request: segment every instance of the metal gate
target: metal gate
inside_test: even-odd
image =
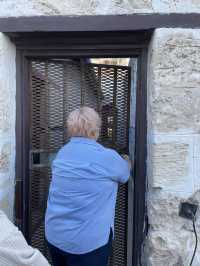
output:
[[[30,154],[29,197],[29,219],[28,223],[29,227],[29,239],[32,246],[39,248],[48,258],[48,252],[44,238],[44,217],[51,174],[50,165],[58,149],[62,147],[67,140],[67,133],[65,128],[66,118],[69,112],[82,105],[86,105],[94,108],[101,114],[102,120],[102,128],[99,141],[107,147],[111,147],[117,150],[121,153],[128,153],[129,108],[130,98],[130,68],[123,66],[100,65],[88,63],[82,60],[31,60],[30,65],[31,115],[30,119],[31,123],[30,132]],[[115,227],[115,240],[113,244],[113,253],[109,261],[110,266],[127,266],[127,237],[128,215],[128,189],[127,185],[120,185],[119,187],[116,210]]]

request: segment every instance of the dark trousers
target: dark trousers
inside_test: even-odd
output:
[[[54,246],[49,243],[48,244],[49,250],[52,258],[53,266],[107,266],[108,262],[109,255],[111,254],[112,246],[112,232],[111,232],[109,240],[107,244],[91,252],[84,254],[76,255],[78,254],[71,254],[63,251]]]

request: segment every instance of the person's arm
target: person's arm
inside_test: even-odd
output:
[[[45,258],[40,252],[40,251],[28,245],[23,235],[22,234],[14,224],[12,224],[3,212],[0,212],[0,265],[5,265],[5,266],[9,265],[18,266],[50,266],[50,265]]]
[[[109,176],[115,181],[122,183],[126,183],[128,180],[130,176],[130,172],[131,168],[130,162],[129,162],[121,157],[117,152],[113,150],[109,150],[108,155],[109,158],[108,159],[109,163],[107,167],[108,173],[109,171]]]

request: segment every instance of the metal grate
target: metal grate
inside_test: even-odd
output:
[[[44,235],[44,216],[46,205],[49,185],[51,177],[50,164],[59,148],[67,141],[67,136],[65,128],[65,123],[67,115],[76,108],[85,105],[95,108],[101,114],[102,120],[102,126],[100,142],[108,147],[112,147],[122,153],[128,153],[129,104],[130,84],[130,67],[91,64],[78,60],[33,60],[30,65],[31,99],[31,118],[30,138],[31,142],[30,159],[30,166],[29,229],[29,233],[31,244],[40,249],[48,258],[48,251],[45,244]],[[113,253],[110,259],[109,266],[125,266],[127,262],[127,234],[128,208],[127,185],[120,185],[119,188],[116,208],[115,229],[115,240],[113,244]]]

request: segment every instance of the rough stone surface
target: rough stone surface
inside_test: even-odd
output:
[[[163,190],[172,192],[177,193],[177,192],[182,193],[189,195],[194,191],[193,176],[193,159],[194,161],[193,152],[194,147],[193,142],[190,136],[169,136],[157,135],[152,138],[152,149],[151,158],[152,162],[151,166],[153,175],[152,175],[150,184],[155,188],[159,188]]]
[[[190,12],[199,12],[200,10],[200,1],[198,0],[152,0],[152,6],[153,6],[155,11],[164,12],[162,13],[179,12],[187,13]]]
[[[66,0],[62,1],[54,0],[16,0],[2,0],[1,3],[0,16],[4,17],[7,16],[19,16],[42,15],[83,15],[106,14],[126,14],[138,12],[151,12],[152,9],[151,0],[141,0],[137,1],[131,0],[109,0],[105,1],[99,0]]]
[[[149,48],[148,93],[148,181],[149,185],[148,200],[149,231],[144,251],[144,265],[153,266],[188,266],[191,258],[194,244],[194,239],[191,222],[179,217],[178,213],[180,201],[189,199],[190,201],[200,203],[200,89],[200,34],[200,30],[166,29],[156,30]],[[129,14],[138,13],[168,13],[172,12],[181,13],[200,12],[200,0],[88,0],[0,0],[0,17],[15,16],[68,15]],[[0,33],[0,208],[5,210],[11,219],[13,218],[13,208],[15,165],[15,48],[4,35]],[[200,266],[200,250],[198,249],[193,266]],[[200,236],[200,215],[198,212],[196,221],[198,234]]]
[[[165,13],[174,12],[181,13],[196,12],[200,12],[200,0],[133,0],[105,0],[107,1],[99,0],[65,0],[61,1],[57,0],[0,0],[0,17],[13,16],[20,16],[43,15],[83,15],[106,14],[121,14],[144,13]]]
[[[1,172],[5,173],[8,172],[9,168],[9,159],[11,152],[11,150],[10,143],[4,143],[3,147],[1,147],[0,162],[0,174]]]
[[[187,200],[200,204],[200,137],[199,124],[200,104],[199,106],[200,92],[199,88],[200,82],[200,71],[199,67],[200,63],[199,55],[200,43],[200,30],[180,29],[157,29],[154,34],[149,50],[148,81],[148,178],[149,188],[147,202],[148,206],[149,232],[145,245],[144,254],[144,265],[153,266],[170,266],[181,265],[185,266],[189,265],[195,242],[192,226],[192,222],[179,217],[178,215],[180,202]],[[200,249],[198,249],[193,266],[200,265]],[[196,223],[198,234],[200,233],[200,215],[198,211]]]
[[[14,190],[15,168],[15,104],[16,78],[15,71],[16,67],[15,62],[15,48],[8,38],[1,33],[0,34],[0,209],[3,209],[8,215],[13,220],[13,206]]]
[[[146,247],[145,254],[148,259],[145,265],[152,266],[174,266],[176,265],[185,266],[189,265],[192,255],[194,248],[195,240],[191,221],[182,218],[178,216],[179,208],[180,201],[184,201],[186,198],[181,197],[168,193],[164,193],[160,190],[157,189],[149,192],[148,203],[148,207],[149,211],[148,213],[150,226],[147,241],[148,245]],[[195,193],[189,198],[187,200],[194,203],[200,203],[200,190]],[[198,249],[193,265],[196,266],[200,265],[200,249]],[[200,232],[200,215],[198,211],[196,225],[197,229],[198,236]]]
[[[199,88],[200,82],[199,76],[200,70],[200,62],[199,58],[200,46],[200,30],[175,30],[167,29],[165,30],[156,31],[154,40],[156,40],[153,45],[152,53],[150,55],[150,59],[154,67],[149,71],[150,77],[150,81],[155,89],[151,89],[149,96],[153,104],[151,109],[153,128],[154,132],[160,133],[175,131],[178,133],[200,133],[200,124],[199,120],[200,104],[200,92]]]

